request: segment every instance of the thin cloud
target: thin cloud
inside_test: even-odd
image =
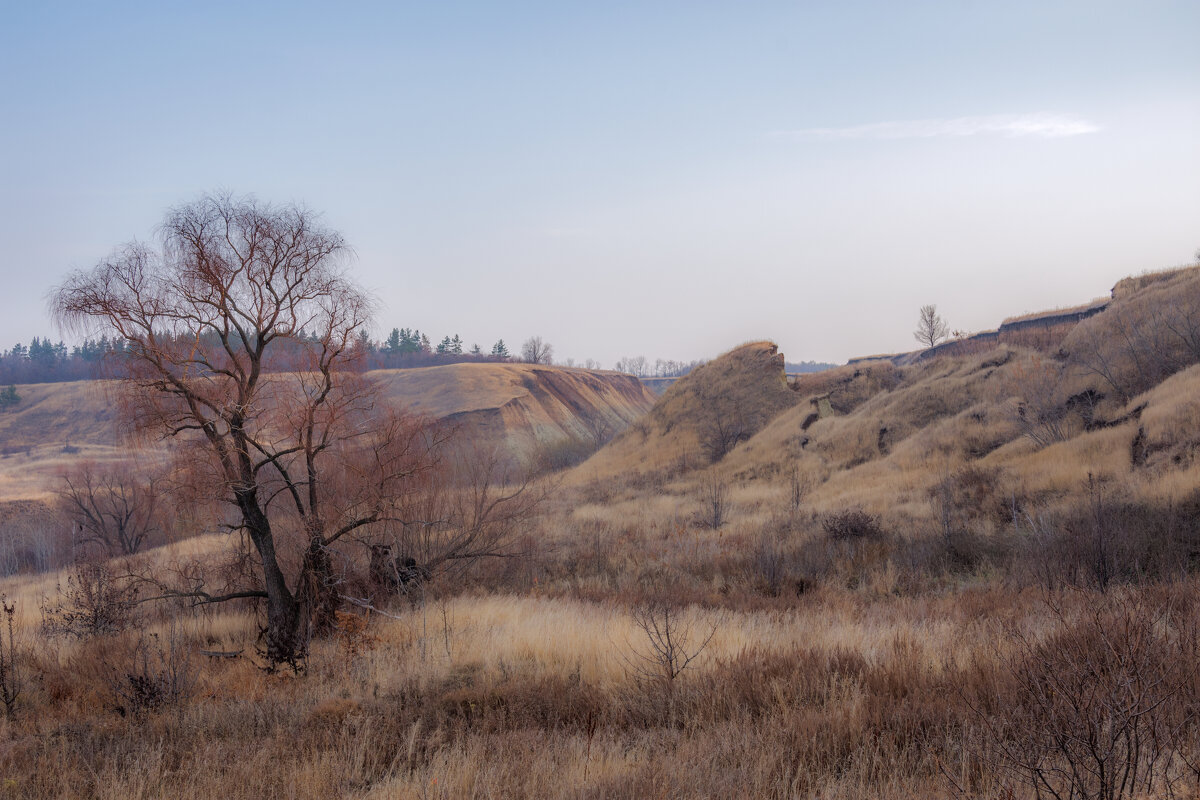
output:
[[[1023,115],[993,115],[935,119],[889,121],[841,128],[813,128],[772,132],[772,137],[810,141],[858,140],[883,140],[933,138],[958,138],[974,136],[998,136],[1010,138],[1063,138],[1093,133],[1101,130],[1099,125],[1077,116],[1050,114],[1027,114]]]

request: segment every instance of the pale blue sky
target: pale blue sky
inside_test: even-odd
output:
[[[1126,274],[1188,262],[1200,241],[1200,2],[959,2],[687,3],[8,3],[0,27],[0,260],[6,289],[0,302],[0,347],[52,331],[45,312],[45,294],[69,269],[89,266],[123,240],[149,237],[166,208],[218,188],[309,204],[346,235],[358,253],[357,276],[383,300],[376,335],[397,324],[489,345],[540,334],[563,356],[612,363],[623,355],[706,358],[747,339],[774,338],[790,359],[842,360],[863,353],[910,349],[918,306],[934,301],[954,329],[983,330],[1008,315],[1089,300]]]

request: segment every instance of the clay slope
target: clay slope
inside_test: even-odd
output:
[[[462,438],[484,448],[500,448],[522,460],[542,460],[552,466],[556,460],[589,453],[645,415],[653,405],[656,397],[635,377],[619,373],[526,364],[465,364],[401,370],[384,370],[368,373],[383,386],[384,395],[399,406],[406,406],[457,425]]]
[[[579,460],[648,412],[656,397],[634,377],[616,373],[523,364],[493,364],[488,363],[370,372],[390,401],[459,425],[461,437],[488,449],[501,448],[523,460],[541,458],[544,466],[556,466],[556,459]],[[43,498],[62,467],[83,459],[100,460],[123,458],[128,452],[118,433],[113,403],[103,381],[85,381],[17,386],[21,401],[15,409],[0,414],[0,500]]]

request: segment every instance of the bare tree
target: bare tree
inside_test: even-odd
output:
[[[1061,366],[1056,362],[1036,356],[1025,362],[1019,363],[1010,371],[1006,387],[1013,399],[1011,407],[1014,418],[1023,434],[1040,447],[1064,441],[1070,436],[1070,420],[1065,402],[1061,397]]]
[[[351,368],[357,334],[367,324],[372,300],[343,271],[349,251],[341,235],[320,225],[315,214],[296,206],[279,207],[225,195],[207,197],[169,211],[161,228],[161,251],[139,243],[126,244],[91,270],[74,273],[57,291],[51,305],[64,326],[101,328],[128,342],[122,398],[130,419],[142,429],[197,445],[207,457],[200,471],[213,491],[237,511],[230,529],[246,532],[256,555],[259,585],[215,594],[197,584],[174,590],[204,604],[243,597],[266,600],[265,653],[272,662],[295,662],[306,654],[309,637],[339,600],[329,546],[346,535],[387,518],[406,481],[429,466],[424,456],[436,443],[407,418],[380,419],[371,387]],[[351,487],[347,465],[353,464],[364,483]]]
[[[432,577],[442,573],[458,574],[481,558],[514,556],[521,554],[511,546],[515,535],[536,512],[546,490],[545,486],[531,483],[525,471],[516,466],[498,450],[488,450],[466,441],[453,443],[445,449],[438,469],[425,473],[414,485],[415,489],[399,502],[394,515],[385,528],[403,564],[418,568],[422,577]]]
[[[644,645],[640,647],[630,645],[630,655],[623,658],[638,682],[645,681],[657,688],[666,699],[669,726],[674,727],[676,719],[676,685],[679,678],[711,643],[720,626],[716,622],[697,630],[684,612],[667,600],[648,600],[633,607],[631,613],[633,625],[644,635]]]
[[[553,357],[553,347],[549,342],[545,342],[540,336],[533,336],[524,343],[521,348],[522,360],[535,364],[551,364]]]
[[[89,462],[62,473],[57,494],[62,510],[81,535],[80,543],[97,543],[111,556],[136,554],[150,537],[160,530],[157,517],[158,487],[155,478],[138,476],[129,464],[104,466]]]
[[[640,378],[649,376],[650,372],[645,356],[630,357],[626,356],[619,360],[615,366],[616,371],[630,374]]]
[[[948,326],[938,313],[936,305],[930,304],[921,307],[918,328],[913,332],[914,338],[926,348],[932,348],[948,336]]]
[[[700,449],[711,462],[717,462],[738,444],[750,438],[756,428],[755,421],[740,400],[718,390],[709,390],[702,385],[698,392],[699,406],[697,420]]]

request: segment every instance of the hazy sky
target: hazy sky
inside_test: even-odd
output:
[[[1196,0],[1108,2],[680,2],[164,3],[7,3],[0,24],[0,347],[49,333],[45,294],[72,268],[89,267],[121,241],[150,237],[165,208],[218,189],[307,204],[344,233],[357,252],[356,274],[383,300],[375,334],[404,325],[489,346],[501,336],[513,347],[534,333],[554,343],[558,356],[612,363],[623,355],[688,359],[710,357],[747,339],[772,338],[792,360],[829,360],[916,347],[911,335],[920,305],[936,302],[953,329],[991,329],[1005,316],[1090,300],[1127,274],[1189,262],[1200,244],[1200,8]]]

